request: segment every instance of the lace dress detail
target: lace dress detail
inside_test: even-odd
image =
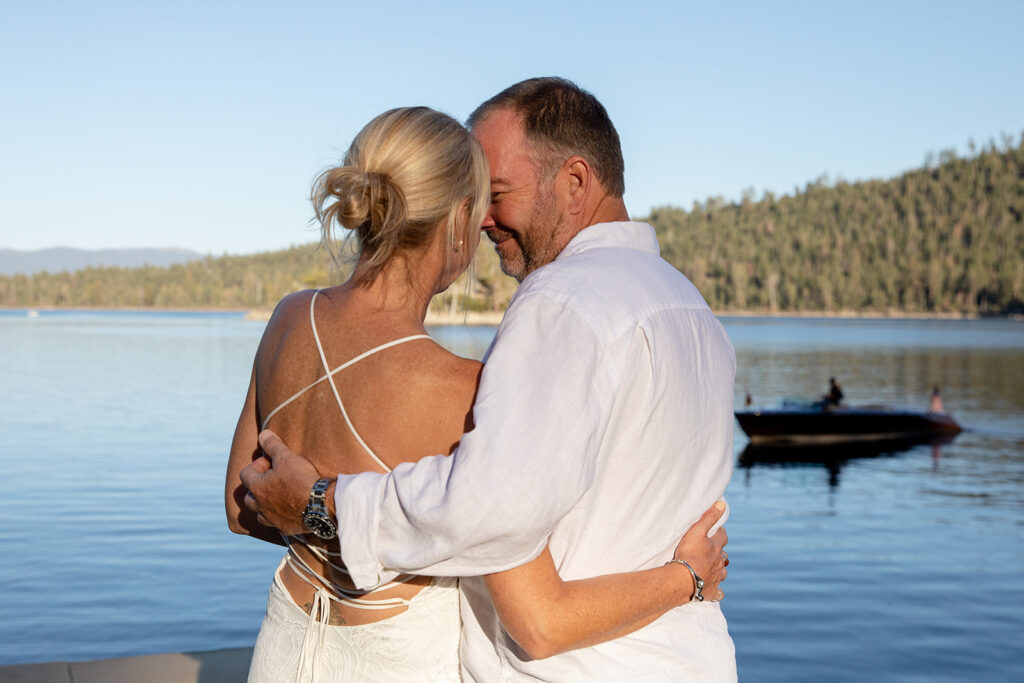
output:
[[[348,574],[335,560],[340,554],[307,544],[301,536],[284,537],[289,549],[276,571],[270,589],[266,614],[256,642],[248,680],[252,683],[288,681],[315,683],[322,681],[383,682],[460,681],[458,650],[461,630],[457,579],[436,578],[410,599],[398,598],[368,600],[364,597],[414,578],[408,574],[368,592],[339,586],[316,572],[293,547],[300,544],[332,570]],[[275,414],[321,382],[328,381],[346,425],[367,454],[385,471],[390,471],[359,435],[346,412],[333,376],[369,356],[402,343],[418,339],[430,339],[428,335],[416,335],[395,340],[369,350],[333,369],[329,368],[316,327],[314,308],[319,289],[310,300],[310,323],[325,375],[281,403],[263,420],[263,428]],[[333,626],[328,623],[331,600],[360,609],[374,610],[407,607],[402,613],[378,622],[352,626]],[[281,570],[287,565],[315,591],[310,613],[296,604],[281,580]]]

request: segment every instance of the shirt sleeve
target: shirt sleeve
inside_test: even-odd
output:
[[[592,485],[599,449],[611,409],[615,373],[606,359],[607,349],[592,325],[581,314],[542,294],[518,297],[509,308],[484,366],[474,411],[475,429],[464,435],[453,456],[431,456],[414,463],[403,463],[388,474],[370,473],[339,476],[336,493],[342,556],[356,586],[366,589],[381,584],[401,572],[435,575],[470,576],[505,570],[531,560],[543,549],[550,531]]]

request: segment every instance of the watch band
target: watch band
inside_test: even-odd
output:
[[[323,505],[326,498],[326,492],[333,480],[330,478],[321,478],[312,486],[309,503],[311,505]]]

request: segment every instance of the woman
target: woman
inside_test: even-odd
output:
[[[275,310],[257,352],[250,387],[236,431],[227,473],[226,506],[231,530],[289,546],[272,584],[266,617],[255,648],[250,680],[315,679],[319,673],[332,680],[458,680],[458,592],[453,580],[406,575],[371,592],[356,591],[339,562],[337,543],[308,535],[284,539],[258,523],[244,505],[238,473],[258,455],[257,433],[269,425],[326,473],[391,470],[409,453],[425,455],[452,451],[465,431],[472,429],[472,406],[482,364],[450,354],[426,336],[423,322],[431,296],[445,290],[469,264],[489,202],[489,175],[483,151],[466,130],[451,118],[423,107],[391,110],[371,121],[356,137],[341,166],[325,172],[314,185],[313,200],[327,246],[335,223],[356,233],[361,249],[354,274],[345,285],[287,296]],[[531,656],[540,657],[606,640],[631,632],[696,595],[695,575],[705,578],[704,593],[714,599],[725,576],[724,531],[709,541],[708,532],[716,515],[710,513],[681,540],[674,561],[658,569],[563,583],[547,550],[527,565],[488,577],[488,586],[506,630]]]

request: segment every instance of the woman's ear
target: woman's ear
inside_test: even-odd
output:
[[[466,197],[454,208],[453,227],[457,238],[463,237],[468,234],[470,214],[472,210],[472,203],[470,197]]]
[[[471,231],[473,228],[469,224],[472,211],[472,201],[470,197],[465,197],[457,204],[451,208],[448,217],[447,222],[450,227],[450,234],[448,238],[453,244],[451,245],[467,243],[472,244],[472,238]]]

